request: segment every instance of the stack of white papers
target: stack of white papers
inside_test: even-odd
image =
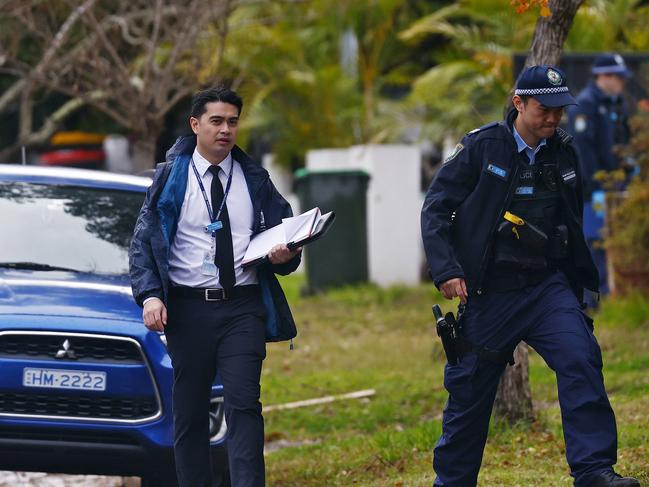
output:
[[[264,260],[274,245],[285,244],[291,249],[296,248],[313,240],[324,234],[329,227],[335,217],[333,211],[322,215],[320,209],[316,207],[306,212],[296,216],[283,219],[282,223],[256,235],[252,238],[242,261],[242,266],[249,266]]]

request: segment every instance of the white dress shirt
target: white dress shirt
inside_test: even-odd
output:
[[[190,162],[186,191],[180,214],[176,233],[170,250],[169,263],[169,277],[172,282],[181,286],[217,288],[222,287],[216,277],[202,274],[201,268],[205,255],[209,252],[213,237],[204,231],[204,227],[210,223],[210,217],[194,171]],[[231,187],[226,201],[231,229],[236,285],[257,284],[256,271],[252,268],[245,270],[241,268],[241,262],[249,243],[253,225],[253,206],[241,165],[229,155],[218,165],[223,169],[217,173],[225,191],[229,173],[233,170]],[[208,169],[211,164],[195,149],[193,156],[194,163],[203,183],[208,199],[211,205],[210,191],[213,175]],[[215,216],[219,208],[213,208]]]

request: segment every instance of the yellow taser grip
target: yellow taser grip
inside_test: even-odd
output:
[[[504,215],[504,219],[518,226],[523,226],[526,222],[521,218],[513,214],[508,211],[506,211]]]

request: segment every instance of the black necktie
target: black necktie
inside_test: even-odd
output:
[[[235,285],[235,280],[233,250],[230,224],[226,200],[219,218],[223,225],[221,229],[216,231],[216,244],[215,263],[219,269],[219,282],[224,289],[232,289]],[[209,169],[213,176],[211,186],[211,197],[212,207],[215,217],[220,207],[224,197],[224,192],[223,187],[219,179],[218,174],[221,169],[220,166],[211,165]]]

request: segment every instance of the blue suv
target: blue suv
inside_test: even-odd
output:
[[[0,470],[12,470],[135,476],[143,477],[143,485],[175,485],[172,421],[172,369],[163,334],[146,330],[142,322],[141,310],[133,301],[129,282],[127,252],[136,219],[151,179],[141,177],[109,174],[96,171],[0,165]],[[225,424],[222,406],[222,386],[215,381],[211,391],[210,426],[213,465],[219,485],[228,485]]]

